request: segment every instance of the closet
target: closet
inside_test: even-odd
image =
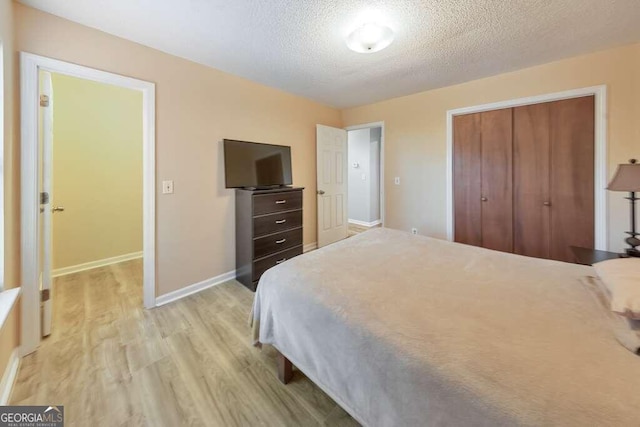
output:
[[[551,102],[456,116],[453,120],[453,168],[455,241],[496,250],[529,256],[574,262],[570,246],[594,247],[594,96],[588,96]]]

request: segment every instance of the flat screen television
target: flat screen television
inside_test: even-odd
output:
[[[224,139],[225,187],[230,188],[265,188],[292,185],[291,147],[268,144],[234,140]]]

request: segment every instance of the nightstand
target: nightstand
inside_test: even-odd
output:
[[[628,257],[624,254],[611,252],[581,247],[571,246],[571,249],[575,257],[575,262],[579,264],[586,265],[592,265],[599,262],[611,259],[624,258]]]

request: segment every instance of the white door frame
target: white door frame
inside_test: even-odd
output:
[[[140,91],[143,96],[143,217],[143,296],[145,309],[156,306],[155,297],[155,84],[148,82],[53,59],[28,53],[21,52],[20,58],[21,98],[21,276],[22,283],[21,332],[21,354],[27,354],[36,350],[40,342],[40,298],[38,286],[38,224],[39,206],[38,183],[38,145],[39,71],[43,70]]]
[[[459,115],[534,104],[594,95],[595,99],[595,142],[594,180],[595,212],[595,249],[608,250],[608,229],[607,225],[608,217],[607,207],[608,203],[607,184],[607,89],[606,85],[595,86],[535,96],[516,99],[481,105],[456,109],[447,111],[446,122],[447,131],[446,200],[446,222],[447,240],[454,241],[453,173],[453,117]]]
[[[380,127],[381,129],[380,151],[379,162],[380,160],[379,171],[379,189],[380,193],[379,197],[380,209],[380,216],[381,226],[385,228],[385,175],[384,171],[385,147],[385,121],[380,121],[378,122],[373,122],[364,124],[349,126],[344,128],[347,132],[353,130],[368,129]],[[348,145],[348,134],[347,136],[347,147]]]
[[[40,108],[42,118],[39,122],[43,133],[42,137],[38,136],[38,145],[43,144],[38,149],[42,156],[39,162],[41,166],[41,174],[40,178],[42,185],[41,191],[49,194],[49,200],[40,204],[42,211],[42,219],[41,226],[49,233],[40,233],[39,253],[43,258],[39,264],[40,268],[38,272],[40,276],[39,284],[42,291],[51,290],[52,283],[53,233],[53,214],[52,210],[53,178],[53,110],[55,106],[55,98],[53,92],[52,74],[43,70],[41,75],[47,75],[43,79],[39,74],[39,82],[43,87],[39,88],[39,95],[47,95],[49,99],[47,108]],[[53,302],[51,297],[42,303],[42,309],[41,336],[49,336],[51,332]]]
[[[4,242],[0,253],[0,293],[5,289],[5,248],[4,244],[5,240],[5,230],[4,226],[5,212],[5,195],[4,188],[6,169],[4,153],[5,146],[12,142],[5,140],[5,95],[4,86],[6,77],[4,71],[5,64],[4,49],[4,44],[2,39],[0,39],[0,163],[0,238],[0,242]]]

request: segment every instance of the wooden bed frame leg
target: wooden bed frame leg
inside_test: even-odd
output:
[[[282,353],[278,352],[277,357],[277,370],[278,378],[284,385],[290,382],[293,376],[293,365]]]

